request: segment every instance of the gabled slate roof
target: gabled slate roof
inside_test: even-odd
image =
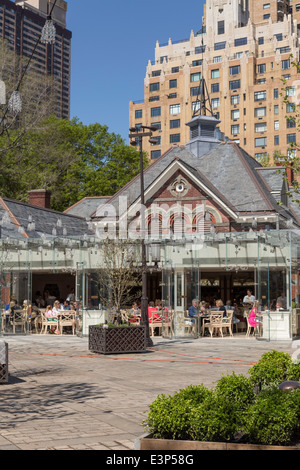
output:
[[[73,215],[84,218],[90,218],[93,213],[95,212],[99,205],[101,205],[108,201],[110,198],[110,196],[96,196],[94,197],[86,197],[82,199],[63,212],[66,214]]]
[[[43,234],[47,237],[59,236],[70,237],[81,237],[85,235],[93,235],[86,220],[80,217],[66,214],[56,211],[5,198],[0,198],[0,209],[1,233],[1,238],[9,237],[18,239],[31,238],[40,238]],[[56,232],[56,235],[53,234],[53,228]]]
[[[144,182],[145,194],[161,175],[168,170],[175,159],[196,177],[203,184],[213,192],[220,199],[237,214],[259,214],[264,213],[269,214],[278,213],[285,219],[295,218],[295,214],[288,208],[278,204],[278,194],[282,190],[284,183],[282,172],[286,170],[276,167],[267,169],[261,165],[234,142],[220,143],[207,153],[198,157],[194,156],[186,147],[174,147],[169,150],[144,170]],[[107,201],[113,205],[118,214],[118,202],[120,196],[127,198],[128,208],[140,198],[140,176],[138,175]],[[92,217],[97,219],[97,210]]]

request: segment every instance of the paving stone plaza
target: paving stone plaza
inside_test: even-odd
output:
[[[134,354],[123,354],[107,356],[95,354],[88,350],[88,341],[87,337],[26,335],[0,338],[8,343],[9,383],[0,384],[0,450],[102,450],[109,451],[134,450],[136,441],[145,431],[142,423],[150,403],[161,393],[171,393],[190,384],[201,384],[210,387],[224,374],[247,374],[248,369],[259,359],[264,352],[272,350],[283,351],[295,356],[300,346],[297,342],[268,342],[242,336],[236,337],[165,340],[154,336],[154,344],[146,353]]]

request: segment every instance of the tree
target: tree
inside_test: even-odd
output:
[[[140,243],[137,241],[135,242],[128,239],[116,239],[106,238],[101,241],[100,254],[101,266],[97,272],[96,280],[99,287],[99,295],[101,302],[116,309],[116,312],[120,312],[120,308],[127,306],[141,294],[137,290],[141,285],[141,271],[140,267],[141,261],[141,256]]]
[[[35,127],[43,119],[53,113],[55,100],[55,83],[49,74],[39,71],[34,60],[30,63],[28,58],[22,57],[12,50],[8,41],[0,38],[0,81],[1,85],[0,108],[1,123],[0,130],[1,141],[0,154],[0,169],[2,169],[1,160],[4,153],[8,150],[19,145],[27,131]],[[22,106],[22,113],[14,113],[9,107],[10,99],[12,95],[17,89],[20,84],[19,92],[21,96]]]
[[[287,175],[283,175],[290,189],[287,193],[292,202],[297,202],[300,206],[300,166],[299,150],[299,144],[297,141],[297,134],[299,131],[300,122],[299,107],[299,100],[300,96],[297,95],[297,88],[292,86],[287,86],[287,81],[283,79],[283,86],[280,94],[283,98],[283,102],[291,113],[285,116],[287,125],[295,134],[296,138],[291,140],[289,143],[289,148],[287,154],[285,155],[281,153],[277,158],[287,170],[293,169],[294,177],[292,181],[288,181]],[[294,60],[292,60],[291,65],[297,69],[297,72],[300,72],[300,64]],[[289,57],[293,58],[292,53]],[[296,83],[296,85],[300,83]]]
[[[61,119],[51,116],[24,134],[21,142],[16,146],[9,148],[2,154],[2,171],[0,175],[0,186],[1,192],[4,196],[23,201],[28,201],[28,191],[34,189],[49,189],[52,193],[51,208],[58,210],[64,210],[84,197],[93,196],[110,196],[120,189],[139,173],[139,153],[133,148],[125,144],[124,140],[119,135],[109,132],[107,126],[98,124],[84,125],[76,119],[69,120]],[[5,144],[3,136],[0,140],[0,149]],[[144,154],[144,163],[146,168],[148,161]]]

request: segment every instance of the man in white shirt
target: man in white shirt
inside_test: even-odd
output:
[[[253,305],[255,301],[255,296],[252,295],[252,291],[251,290],[247,290],[247,295],[244,297],[243,302],[243,303],[247,303]]]

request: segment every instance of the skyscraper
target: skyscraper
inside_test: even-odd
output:
[[[56,28],[56,39],[54,44],[46,44],[40,43],[34,52],[31,67],[43,75],[46,74],[52,76],[55,96],[55,107],[54,111],[57,116],[63,118],[69,118],[70,114],[70,82],[71,60],[71,43],[72,33],[66,27],[67,2],[63,0],[57,0],[52,15]],[[29,59],[34,49],[37,40],[45,23],[46,18],[55,0],[15,0],[15,2],[8,0],[0,0],[0,37],[7,40],[14,51],[24,57]]]
[[[268,0],[260,2],[252,0],[207,0],[204,10],[204,17],[197,32],[192,31],[188,39],[169,41],[164,44],[156,43],[155,60],[148,62],[144,84],[144,100],[130,102],[130,127],[137,125],[157,125],[160,129],[158,145],[149,144],[145,149],[151,159],[157,158],[174,144],[183,145],[189,140],[189,131],[186,124],[200,107],[199,90],[201,79],[205,79],[213,113],[221,121],[220,129],[226,137],[237,142],[251,155],[259,160],[269,156],[271,164],[279,154],[295,154],[297,150],[291,150],[290,146],[296,139],[296,124],[293,118],[300,80],[300,75],[293,62],[299,60],[299,50],[300,4],[290,4],[289,0]],[[285,104],[281,95],[283,87],[293,103]]]

